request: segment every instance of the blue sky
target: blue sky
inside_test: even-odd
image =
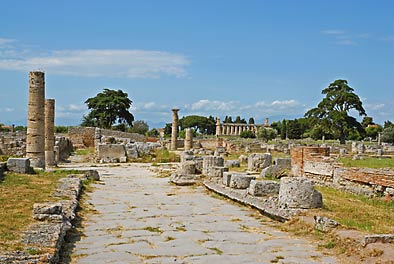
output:
[[[373,117],[375,122],[382,123],[386,120],[394,121],[394,15],[394,1],[301,1],[218,1],[115,1],[24,1],[2,0],[0,11],[0,123],[26,125],[28,86],[28,72],[34,70],[44,70],[46,74],[46,98],[56,98],[56,125],[77,125],[88,111],[84,101],[106,88],[124,90],[133,101],[132,112],[137,120],[146,120],[152,128],[171,122],[171,108],[180,107],[180,117],[192,114],[200,115],[253,117],[260,124],[267,116],[272,121],[288,118],[299,118],[322,99],[321,91],[336,79],[346,79],[363,101],[363,105],[368,115]]]

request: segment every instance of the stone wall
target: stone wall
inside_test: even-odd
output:
[[[390,169],[372,169],[366,168],[344,167],[339,163],[336,163],[334,159],[330,158],[329,148],[325,147],[296,147],[291,150],[291,154],[292,176],[304,176],[309,178],[318,184],[328,186],[347,191],[357,194],[361,194],[371,196],[378,196],[385,195],[393,197],[394,195],[394,170]]]
[[[0,132],[0,155],[11,155],[21,157],[25,156],[26,152],[26,132],[20,131],[16,132]]]
[[[99,143],[103,143],[102,139],[110,137],[117,138],[121,138],[128,139],[135,142],[145,142],[146,137],[142,135],[135,133],[130,133],[119,131],[106,129],[102,129],[93,127],[73,127],[69,129],[68,134],[75,148],[82,148],[93,147],[98,146]]]
[[[93,147],[95,146],[94,141],[95,143],[95,132],[96,128],[92,127],[71,127],[73,128],[69,128],[68,135],[74,147],[77,148]]]

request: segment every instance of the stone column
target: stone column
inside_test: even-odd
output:
[[[379,147],[381,144],[381,134],[382,133],[378,132],[378,143],[377,143]]]
[[[216,119],[216,136],[220,136],[221,134],[221,128],[220,119],[218,116]]]
[[[234,135],[234,126],[235,125],[231,124],[230,129],[230,134],[233,135]]]
[[[238,125],[235,125],[234,132],[235,135],[238,135]]]
[[[55,161],[54,144],[55,146],[54,122],[55,108],[55,100],[53,99],[46,99],[45,102],[45,165],[48,166],[53,166],[56,164]]]
[[[226,133],[224,134],[229,135],[230,133],[230,126],[228,125],[226,125]]]
[[[269,119],[268,116],[265,120],[264,127],[269,127]]]
[[[185,137],[184,148],[185,150],[189,150],[193,148],[193,137],[191,128],[186,128],[185,131]]]
[[[29,72],[29,85],[28,108],[27,136],[26,141],[26,157],[30,158],[32,167],[45,168],[45,110],[44,112],[45,104],[45,79],[44,72],[37,71],[39,72]]]
[[[176,150],[177,148],[177,143],[178,125],[178,113],[179,109],[172,109],[172,114],[173,112],[172,119],[172,127],[171,144],[171,150]]]

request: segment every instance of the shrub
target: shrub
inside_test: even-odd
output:
[[[394,143],[394,126],[390,126],[390,127],[385,128],[382,133],[381,139],[383,142],[390,143]]]
[[[240,133],[240,137],[243,138],[256,138],[256,136],[253,131],[249,130],[245,130],[247,131],[243,131]]]

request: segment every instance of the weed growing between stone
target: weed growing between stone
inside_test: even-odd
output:
[[[32,213],[33,204],[51,201],[55,201],[61,197],[56,198],[51,196],[52,193],[56,187],[59,179],[73,173],[65,170],[57,170],[59,171],[47,172],[37,172],[37,174],[32,175],[9,173],[5,174],[5,178],[0,184],[0,202],[1,206],[0,215],[0,251],[22,250],[22,246],[19,242],[21,232],[27,228],[27,226],[33,222]]]

